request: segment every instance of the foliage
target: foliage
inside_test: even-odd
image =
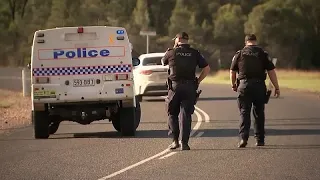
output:
[[[278,66],[285,68],[320,69],[320,50],[320,5],[317,0],[203,0],[199,1],[189,0],[68,0],[0,0],[0,65],[9,66],[24,66],[30,59],[30,49],[32,42],[33,34],[36,30],[64,26],[78,26],[95,25],[122,26],[128,29],[130,39],[137,54],[145,53],[146,45],[145,37],[139,35],[140,30],[149,30],[158,32],[156,37],[150,37],[150,52],[162,52],[173,45],[172,37],[180,31],[185,31],[189,33],[191,44],[200,50],[209,62],[213,69],[228,68],[235,51],[243,47],[245,33],[255,33],[261,46],[267,49],[272,57],[278,57]]]

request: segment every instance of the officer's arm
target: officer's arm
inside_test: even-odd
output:
[[[238,71],[239,70],[238,65],[238,60],[239,54],[240,52],[238,51],[234,56],[232,60],[231,66],[230,69],[230,76],[231,86],[234,87],[236,83],[236,74]]]
[[[202,69],[202,70],[198,79],[198,83],[200,83],[209,73],[211,69],[209,65],[205,59],[200,53],[199,51],[198,63],[198,67]]]
[[[268,54],[269,53],[265,52],[264,60],[265,68],[266,69],[271,82],[272,82],[273,86],[274,84],[275,89],[279,89],[279,86],[277,76],[275,69],[275,66],[270,59]]]
[[[169,57],[172,49],[168,48],[164,56],[163,58],[162,56],[161,62],[163,66],[164,66],[168,65],[169,61]]]

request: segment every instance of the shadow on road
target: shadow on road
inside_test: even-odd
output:
[[[302,123],[311,123],[309,125],[314,125],[310,122],[316,122],[320,123],[320,118],[318,117],[302,117],[300,118],[268,118],[265,120],[267,125],[271,122],[275,122],[290,123],[290,121],[297,121]],[[238,123],[240,119],[211,119],[210,121],[209,119],[209,123]],[[254,119],[252,119],[252,122],[254,122]],[[279,125],[281,125],[280,123]]]
[[[66,133],[54,135],[50,137],[50,139],[54,139],[77,138],[168,138],[168,130],[138,130],[135,137],[122,137],[120,133],[116,132],[101,132],[79,133]],[[320,129],[266,129],[266,136],[276,136],[297,135],[320,135]],[[222,137],[237,137],[238,135],[238,129],[202,129],[198,131],[200,131],[204,133],[201,137],[215,137],[217,138]],[[249,135],[253,136],[254,133],[252,129]],[[71,137],[62,137],[65,135],[71,135]]]
[[[201,97],[197,100],[200,101],[215,101],[230,100],[235,100],[238,98],[236,97]],[[164,99],[162,98],[153,98],[147,99],[148,98],[144,99],[143,98],[143,102],[164,102]]]
[[[233,100],[237,100],[237,97],[222,97],[216,96],[218,97],[201,97],[197,100],[200,101],[222,101]],[[162,98],[153,98],[147,99],[148,98],[144,99],[143,98],[143,102],[164,102],[164,99]],[[274,97],[270,97],[270,99],[277,99]]]
[[[273,150],[273,149],[277,150],[282,149],[316,149],[320,149],[320,144],[306,145],[300,145],[296,144],[298,145],[266,145],[262,147],[255,147],[237,148],[219,148],[201,149],[192,149],[192,151],[231,151],[248,150],[264,150],[268,149]]]
[[[274,129],[266,128],[266,136],[277,136],[296,135],[320,135],[320,129]],[[205,133],[200,137],[237,137],[238,135],[238,129],[203,129],[205,130],[199,130]],[[250,131],[250,136],[252,137],[254,133],[252,128]]]
[[[136,132],[136,136],[123,136],[118,132],[113,131],[107,132],[100,132],[80,133],[63,133],[54,135],[49,139],[60,139],[79,138],[120,138],[118,139],[127,138],[166,138],[169,136],[167,135],[168,131],[166,130],[139,130]],[[62,136],[67,136],[69,135],[74,135],[71,137],[64,137]]]
[[[55,134],[50,136],[48,140],[53,139],[65,139],[88,138],[120,138],[118,139],[129,138],[133,139],[136,138],[168,138],[168,130],[139,130],[136,132],[136,136],[132,137],[133,136],[123,136],[118,132],[114,131],[102,132],[98,132],[76,133],[61,133]],[[320,135],[320,129],[274,129],[266,128],[266,136],[279,136],[300,135]],[[213,137],[217,138],[222,137],[238,137],[238,129],[202,129],[198,131],[203,133],[200,138],[204,138]],[[27,138],[8,138],[0,139],[0,141],[16,141],[31,140],[38,141],[32,138],[34,137]],[[253,137],[253,130],[250,131],[250,137]],[[197,135],[197,133],[194,134]],[[276,146],[278,145],[273,145]]]
[[[214,101],[229,100],[235,100],[238,98],[236,97],[200,97],[198,101]]]

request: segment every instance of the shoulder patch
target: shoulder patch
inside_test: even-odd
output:
[[[236,60],[238,58],[241,51],[242,50],[238,50],[235,54],[232,59],[232,62]]]

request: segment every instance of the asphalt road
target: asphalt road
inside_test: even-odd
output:
[[[226,179],[285,180],[320,180],[320,99],[313,95],[290,92],[282,92],[282,99],[271,99],[266,108],[266,133],[266,147],[254,147],[254,140],[251,135],[247,149],[237,149],[237,138],[239,114],[237,109],[236,96],[228,86],[216,85],[202,85],[203,93],[197,105],[197,110],[193,117],[193,125],[194,130],[190,142],[191,151],[171,151],[165,150],[171,141],[167,136],[167,118],[164,111],[164,103],[162,98],[149,98],[141,104],[142,108],[142,121],[138,129],[137,136],[133,138],[123,138],[115,131],[109,122],[99,122],[85,126],[67,122],[63,123],[56,134],[51,136],[49,140],[33,140],[33,127],[22,128],[6,135],[0,135],[0,180],[32,179],[61,180],[85,180],[112,179],[131,180],[154,179],[158,180],[169,179],[217,179],[222,180]]]

